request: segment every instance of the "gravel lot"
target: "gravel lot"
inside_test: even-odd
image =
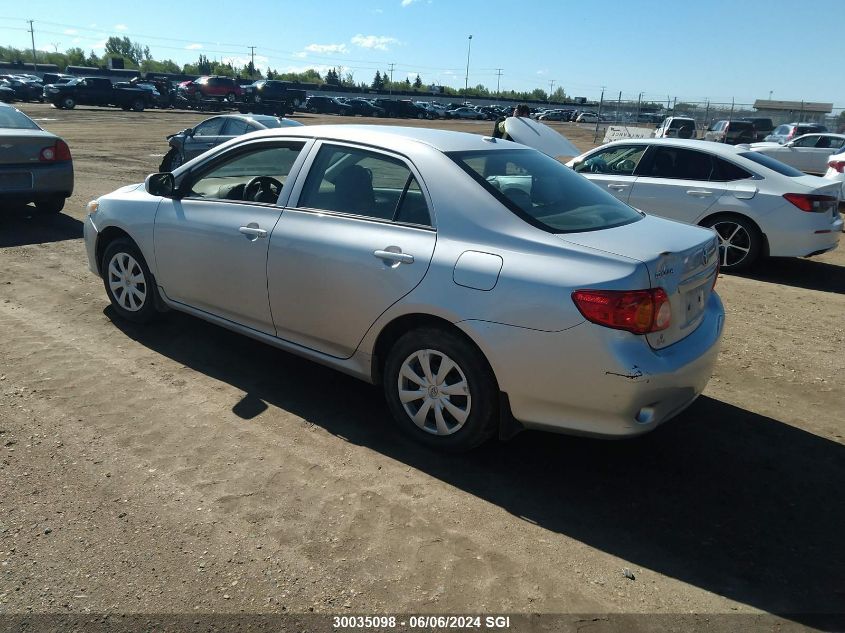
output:
[[[155,171],[167,147],[164,137],[206,118],[193,112],[84,109],[62,111],[38,104],[18,106],[69,143],[76,163],[76,189],[62,216],[42,217],[31,207],[0,213],[0,613],[375,613],[788,613],[796,623],[809,623],[808,613],[841,613],[845,604],[845,473],[843,376],[845,364],[845,248],[810,260],[770,260],[751,276],[721,276],[717,286],[727,308],[727,326],[719,362],[706,394],[680,418],[635,441],[606,442],[527,432],[461,456],[439,456],[413,445],[394,429],[378,389],[185,315],[172,313],[154,329],[119,322],[109,308],[102,283],[88,272],[81,235],[86,201]],[[489,134],[491,122],[403,122]],[[558,124],[583,150],[592,146],[592,132]],[[350,121],[305,115],[302,123]]]

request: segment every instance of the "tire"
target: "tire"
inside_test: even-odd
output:
[[[175,148],[171,147],[169,151],[165,155],[159,167],[159,172],[171,172],[176,169],[184,163],[183,155]]]
[[[46,214],[57,214],[61,212],[65,204],[66,197],[62,195],[49,196],[51,197],[36,200],[35,203],[36,209],[40,212]]]
[[[226,94],[225,99],[226,101],[230,103],[234,103],[236,99],[236,97],[235,93],[231,92]]]
[[[731,214],[726,214],[707,219],[702,225],[715,230],[719,237],[719,260],[722,271],[731,272],[745,271],[752,267],[759,258],[763,249],[763,237],[758,228],[753,222],[743,216]]]
[[[74,109],[76,104],[75,100],[71,96],[66,96],[61,99],[59,103],[62,109]]]
[[[148,323],[158,315],[156,305],[158,298],[155,281],[142,255],[134,242],[126,238],[120,238],[111,242],[106,248],[101,261],[100,266],[107,295],[114,309],[121,318],[138,323]]]
[[[136,99],[132,101],[130,106],[133,112],[142,112],[145,108],[145,102],[141,99]]]
[[[493,436],[497,428],[498,412],[498,387],[490,366],[477,348],[456,333],[436,328],[421,328],[407,333],[397,340],[388,354],[384,370],[383,385],[388,405],[394,418],[403,430],[416,440],[432,448],[452,452],[461,452],[474,448]],[[401,402],[400,392],[419,392],[422,397]],[[455,365],[443,376],[437,375],[448,359]],[[464,385],[460,393],[446,394],[441,391],[445,386],[454,388]],[[434,383],[426,379],[426,374],[433,376]],[[421,414],[418,424],[412,416]],[[425,371],[423,363],[428,363],[429,372]]]
[[[130,110],[130,106],[128,105],[122,105],[121,108],[124,111],[128,111]]]

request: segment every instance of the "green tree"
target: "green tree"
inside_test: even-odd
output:
[[[384,87],[384,81],[380,72],[377,70],[371,85],[371,88],[375,90],[382,90]]]
[[[121,38],[113,36],[107,39],[105,46],[105,53],[106,57],[122,57],[127,60],[130,60],[135,67],[139,66],[140,62],[150,56],[149,49],[144,47],[139,43],[135,43],[125,36]]]
[[[413,86],[415,90],[419,90],[422,86],[422,81],[418,73],[413,83]]]

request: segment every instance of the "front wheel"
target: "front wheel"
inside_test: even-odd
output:
[[[60,102],[60,107],[63,109],[71,109],[75,108],[76,102],[72,97],[64,97]]]
[[[725,215],[716,217],[706,221],[703,225],[714,230],[717,234],[719,239],[719,260],[722,271],[732,271],[730,272],[747,270],[754,264],[761,254],[763,239],[758,228],[750,220],[737,215]]]
[[[392,414],[403,430],[430,447],[453,452],[466,451],[482,443],[495,433],[497,419],[498,387],[491,368],[479,350],[457,333],[429,327],[408,332],[397,341],[389,352],[385,366],[383,384],[387,401]]]
[[[234,103],[236,99],[236,97],[235,93],[231,92],[226,95],[225,100],[230,103]]]
[[[145,102],[141,99],[134,99],[131,104],[131,109],[136,112],[142,112],[145,108]]]
[[[157,289],[154,280],[142,254],[135,244],[129,239],[121,238],[110,243],[105,250],[100,267],[107,294],[115,311],[124,319],[138,323],[147,323],[156,317],[158,313],[155,306]]]
[[[172,147],[165,155],[159,167],[159,172],[171,172],[183,164],[184,160],[182,154],[175,148]]]

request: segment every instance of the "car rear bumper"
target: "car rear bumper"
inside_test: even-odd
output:
[[[639,435],[649,431],[681,412],[699,396],[707,384],[717,357],[724,319],[724,309],[717,294],[713,293],[708,303],[704,319],[695,332],[668,348],[654,351],[643,337],[585,322],[562,332],[545,332],[479,321],[466,321],[458,324],[481,345],[495,372],[501,391],[507,393],[514,417],[526,427],[564,433],[613,438]]]
[[[761,227],[766,235],[770,255],[778,257],[804,257],[829,251],[837,248],[843,228],[843,221],[840,213],[806,213],[790,205],[767,216],[765,225]]]
[[[0,165],[0,198],[12,200],[30,200],[57,195],[62,195],[67,198],[73,193],[74,175],[73,166],[71,161],[64,162],[17,165]]]

